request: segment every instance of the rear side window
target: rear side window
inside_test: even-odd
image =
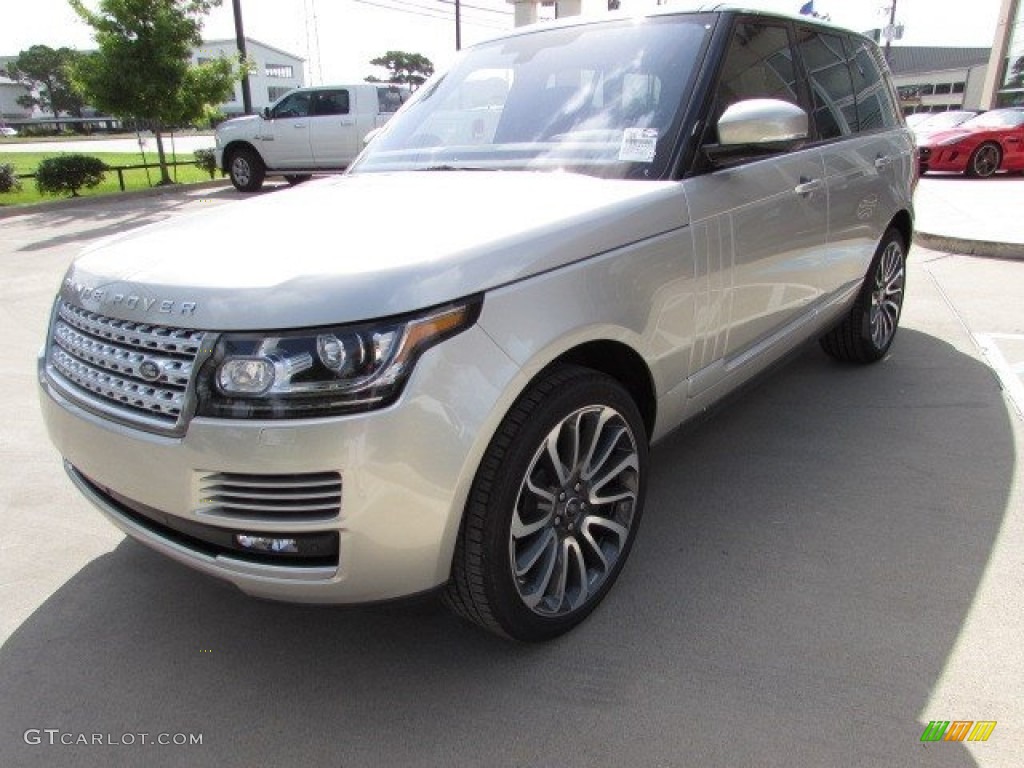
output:
[[[879,66],[868,43],[853,41],[856,46],[851,62],[851,69],[856,95],[859,131],[864,132],[893,127],[898,124],[891,99],[889,87],[883,79]]]
[[[343,115],[350,112],[349,93],[347,90],[328,90],[315,92],[313,108],[314,108],[313,115],[318,116]]]
[[[807,72],[813,101],[813,119],[819,139],[827,140],[850,134],[856,131],[858,123],[855,94],[850,69],[847,64],[843,41],[839,36],[820,32],[806,27],[797,30],[799,49]]]
[[[402,104],[407,98],[407,93],[396,88],[377,88],[378,102],[378,111],[381,113],[393,113],[398,111]]]

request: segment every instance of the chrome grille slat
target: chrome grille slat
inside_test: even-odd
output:
[[[196,366],[196,360],[206,337],[205,332],[121,320],[107,317],[75,307],[62,301],[57,308],[48,349],[48,363],[53,378],[63,392],[88,407],[101,407],[105,413],[115,414],[123,421],[149,429],[171,432],[181,428],[189,388]],[[153,364],[159,371],[159,376],[151,381],[141,375],[140,368],[144,363]]]
[[[313,473],[302,475],[256,475],[225,473],[217,473],[202,477],[199,486],[199,514],[271,520],[322,519],[334,517],[340,514],[342,486],[340,473]]]

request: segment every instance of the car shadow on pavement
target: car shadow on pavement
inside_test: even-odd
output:
[[[546,645],[526,646],[500,641],[458,621],[431,601],[354,609],[293,606],[254,600],[127,541],[81,570],[21,625],[0,651],[0,765],[147,765],[514,766],[782,766],[971,765],[971,756],[960,743],[921,744],[922,717],[952,719],[965,713],[923,712],[959,634],[1004,515],[1015,459],[1010,417],[988,367],[933,337],[904,328],[886,361],[866,369],[835,364],[813,347],[710,418],[667,439],[655,449],[646,515],[631,561],[604,605],[574,633]],[[49,728],[75,734],[202,733],[203,746],[56,746],[24,744],[24,731]]]

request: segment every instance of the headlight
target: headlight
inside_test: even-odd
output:
[[[199,377],[197,415],[230,418],[296,418],[324,416],[383,407],[397,399],[419,355],[429,347],[470,327],[479,315],[479,299],[410,316],[356,325],[267,333],[222,333]]]

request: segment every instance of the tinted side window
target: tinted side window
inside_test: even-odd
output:
[[[853,85],[841,38],[835,35],[822,33],[812,29],[801,28],[797,31],[800,52],[808,74],[813,100],[813,117],[819,139],[830,139],[855,132],[857,125],[856,103]]]
[[[349,94],[347,90],[329,90],[316,92],[314,98],[314,109],[313,114],[317,116],[342,115],[349,113]]]
[[[274,108],[273,113],[273,117],[280,118],[286,118],[305,117],[309,115],[311,95],[309,92],[297,92],[287,97]]]
[[[878,64],[867,43],[857,41],[853,41],[856,46],[851,62],[851,69],[856,94],[859,129],[862,132],[875,130],[898,125],[890,98],[889,88],[882,78]]]
[[[401,91],[396,88],[377,88],[378,104],[378,111],[381,113],[393,113],[398,111],[405,99],[405,92]]]
[[[716,93],[716,103],[713,115],[715,122],[729,105],[743,100],[755,98],[772,98],[786,101],[799,105],[795,70],[788,32],[786,27],[750,21],[740,21],[736,26],[725,58]]]

